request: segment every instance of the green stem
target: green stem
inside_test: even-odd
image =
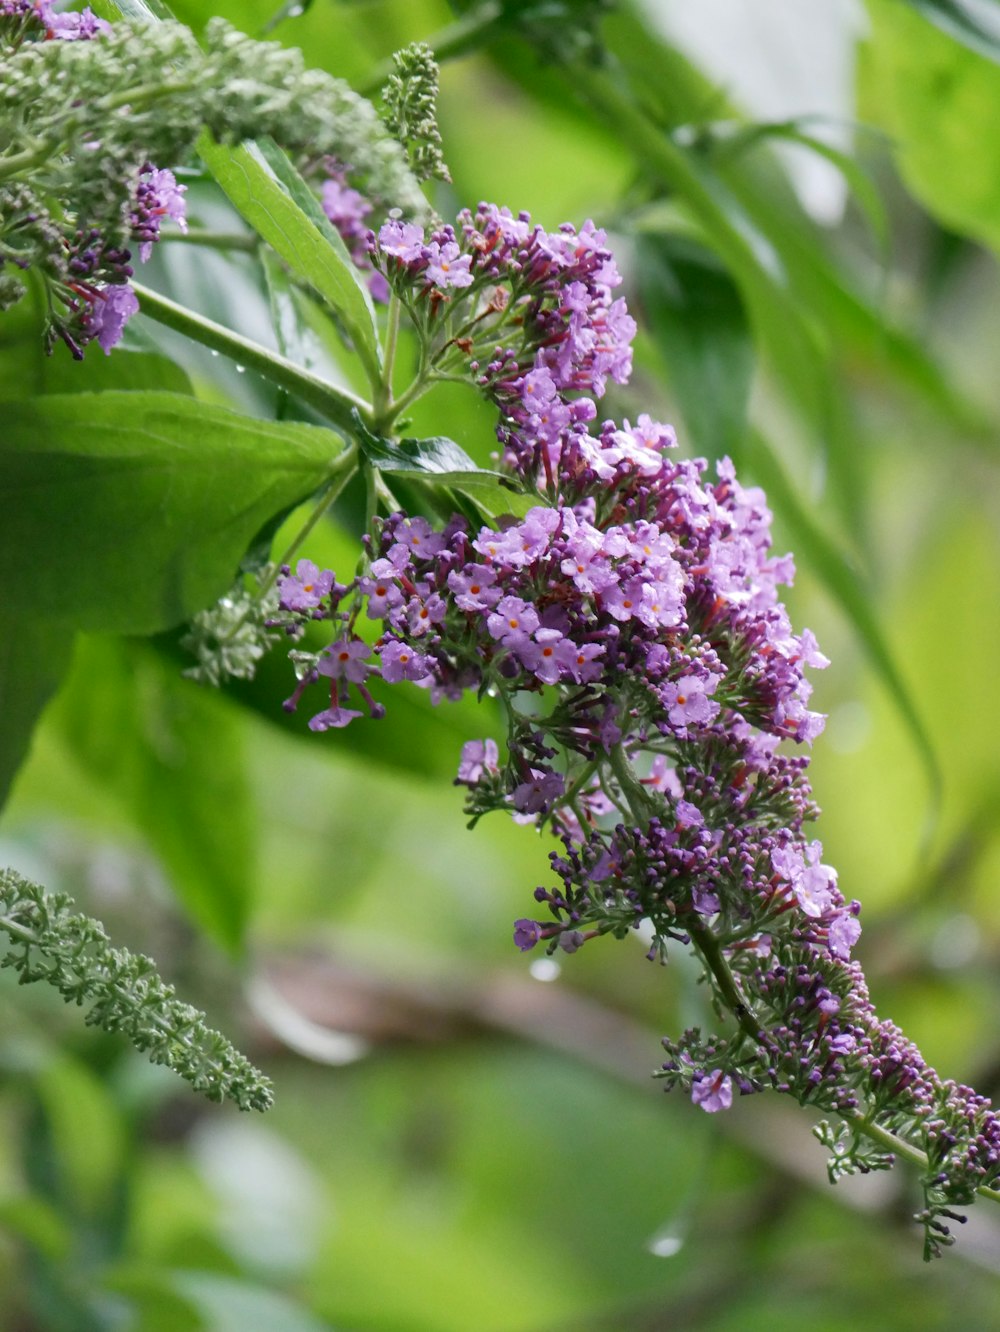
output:
[[[287,549],[273,566],[272,570],[259,589],[259,596],[263,597],[273,584],[282,565],[290,564],[295,555],[324,515],[335,502],[357,471],[358,445],[352,441],[334,463],[329,487],[315,507],[304,525]]]
[[[34,932],[7,916],[0,916],[0,929],[19,942],[30,944],[38,944],[38,938]]]
[[[187,232],[173,231],[161,232],[159,239],[160,243],[199,245],[208,248],[223,250],[237,250],[255,254],[261,244],[257,237],[245,232],[214,232],[206,229],[190,228]]]
[[[390,411],[393,402],[392,385],[400,324],[401,306],[398,296],[393,292],[390,299],[387,323],[387,332],[385,354],[380,384],[375,395],[374,407],[376,423],[376,433],[384,433],[384,428],[393,420]]]
[[[285,389],[349,435],[354,429],[353,412],[357,411],[365,424],[371,426],[372,406],[347,390],[335,387],[277,353],[204,317],[133,281],[132,285],[139,298],[142,313],[200,343],[233,359],[239,364],[254,370],[279,387]]]
[[[842,1114],[842,1116],[854,1129],[882,1147],[926,1172],[930,1164],[925,1153],[891,1132],[883,1128],[861,1115],[853,1116]],[[975,1190],[979,1195],[994,1201],[1000,1201],[1000,1190],[983,1185]]]
[[[610,766],[618,782],[622,792],[631,807],[637,824],[657,812],[658,806],[635,775],[623,744],[620,742],[611,748],[609,755]],[[636,807],[640,810],[643,818],[639,817]]]

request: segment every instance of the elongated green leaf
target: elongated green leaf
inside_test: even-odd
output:
[[[696,448],[711,458],[740,454],[747,426],[747,411],[755,361],[753,342],[743,303],[734,282],[710,252],[683,238],[666,235],[645,235],[636,242],[636,260],[642,275],[640,298],[650,330],[659,347],[669,377],[679,399],[689,433]]]
[[[199,140],[197,151],[241,215],[293,270],[323,298],[342,321],[373,386],[380,378],[381,353],[371,301],[341,240],[333,228],[322,230],[246,144],[235,149],[216,144],[206,132]],[[292,179],[293,168],[287,162],[281,172],[286,179]],[[277,161],[280,149],[272,148],[269,155]],[[295,192],[308,191],[303,181]]]
[[[750,432],[746,457],[749,469],[766,489],[769,501],[780,514],[799,554],[805,559],[847,616],[906,724],[924,764],[935,807],[940,797],[940,770],[930,737],[881,629],[872,606],[870,592],[850,562],[815,521],[795,492],[780,463],[763,436],[757,431]]]
[[[952,40],[937,27],[923,21],[914,8],[894,0],[869,0],[873,36],[866,52],[866,76],[874,111],[882,117],[896,144],[897,161],[906,184],[929,211],[949,227],[1000,250],[1000,140],[983,128],[995,124],[1000,98],[1000,69],[994,61]]]
[[[992,30],[981,22],[982,11],[961,0],[906,0],[907,4],[954,39],[976,52],[994,61],[1000,62],[1000,32],[995,21]]]
[[[231,584],[243,556],[260,532],[323,484],[343,446],[333,432],[303,424],[262,422],[178,394],[112,392],[58,396],[0,405],[4,428],[0,454],[0,490],[8,500],[4,523],[0,527],[0,569],[8,613],[85,629],[136,634],[157,632],[183,620],[219,597]]]
[[[722,140],[722,152],[738,153],[756,143],[772,139],[777,139],[801,145],[830,162],[842,175],[864,215],[882,255],[887,257],[889,241],[889,225],[885,207],[871,177],[855,158],[808,131],[810,117],[780,122],[764,122],[741,127]]]
[[[42,710],[56,689],[69,663],[74,637],[61,626],[41,623],[27,615],[15,616],[5,609],[0,612],[0,717],[4,718],[0,741],[0,808],[5,802],[16,773],[27,754],[33,728]]]
[[[176,665],[151,649],[111,638],[80,636],[72,671],[47,718],[87,776],[113,795],[129,821],[142,832],[163,865],[173,889],[193,918],[221,947],[237,952],[242,942],[250,912],[256,846],[254,818],[244,756],[244,730],[232,707],[213,693],[182,679]]]

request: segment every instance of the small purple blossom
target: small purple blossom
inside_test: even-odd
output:
[[[331,706],[331,707],[313,716],[308,723],[310,730],[320,732],[332,729],[340,729],[345,727],[353,720],[361,716],[360,712],[348,709],[341,706]]]
[[[97,293],[86,321],[86,331],[89,339],[96,339],[107,356],[120,341],[126,324],[131,317],[139,311],[139,300],[130,285],[123,285],[101,288]]]
[[[519,784],[514,790],[512,796],[513,807],[520,813],[529,814],[546,813],[554,801],[564,793],[565,781],[561,774],[552,771],[532,768],[528,779]]]
[[[343,680],[358,684],[363,683],[374,668],[366,662],[371,653],[371,646],[357,638],[350,639],[340,638],[334,642],[323,652],[316,668],[319,673],[333,680]]]
[[[489,738],[482,740],[473,740],[466,742],[463,746],[456,780],[456,784],[475,785],[486,773],[495,774],[498,770],[499,751],[496,742]]]
[[[713,1113],[732,1107],[732,1078],[721,1070],[715,1070],[696,1077],[691,1086],[691,1098],[693,1103],[709,1113]]]
[[[526,918],[515,920],[513,939],[516,946],[521,952],[527,952],[534,948],[542,936],[542,927],[536,922]]]
[[[319,607],[323,599],[328,596],[334,583],[334,575],[332,571],[321,571],[315,563],[307,559],[302,559],[297,564],[296,573],[283,576],[278,581],[277,588],[280,606],[284,609],[294,611],[303,611]]]
[[[378,649],[381,661],[381,676],[388,683],[396,683],[403,680],[422,682],[429,674],[429,663],[427,658],[399,640],[390,638],[383,641]]]

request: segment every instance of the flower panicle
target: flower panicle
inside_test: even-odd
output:
[[[382,90],[383,118],[390,132],[406,150],[411,169],[418,180],[438,179],[450,183],[451,177],[444,159],[441,135],[437,124],[436,113],[439,79],[439,69],[430,46],[416,41],[393,55],[393,71]]]
[[[124,1036],[154,1063],[168,1066],[212,1101],[233,1100],[241,1110],[267,1110],[274,1100],[270,1081],[219,1032],[208,1027],[203,1013],[177,998],[174,987],[162,980],[151,958],[112,947],[102,923],[74,911],[71,899],[64,894],[51,894],[9,868],[0,870],[0,929],[6,933],[12,945],[0,961],[0,966],[16,970],[20,983],[47,982],[69,1003],[89,1006],[84,1022]]]

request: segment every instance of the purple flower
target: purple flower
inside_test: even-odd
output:
[[[133,235],[140,243],[138,256],[143,263],[149,259],[153,243],[158,239],[162,218],[168,217],[177,223],[182,232],[187,232],[184,196],[187,187],[178,184],[172,171],[148,165],[140,172],[135,192],[135,198],[129,219]]]
[[[691,1098],[694,1104],[711,1113],[730,1108],[732,1103],[732,1081],[729,1075],[725,1075],[721,1069],[697,1075],[691,1086]]]
[[[332,643],[323,653],[316,668],[319,673],[334,680],[344,680],[359,684],[364,682],[368,675],[374,668],[365,662],[370,655],[372,647],[358,638],[349,639],[341,638]]]
[[[529,919],[524,918],[515,920],[513,940],[518,949],[523,952],[530,951],[537,943],[542,936],[542,927],[536,922]]]
[[[487,628],[492,637],[512,649],[519,649],[528,645],[531,636],[539,626],[539,617],[533,606],[514,595],[503,598],[498,604],[495,612],[487,616]]]
[[[308,723],[310,729],[317,732],[346,727],[352,720],[363,715],[359,712],[338,706],[333,706],[313,716]]]
[[[472,564],[448,574],[448,587],[454,594],[455,605],[463,611],[472,612],[488,610],[494,607],[500,599],[501,593],[496,587],[496,575],[490,566],[482,564]]]
[[[426,281],[440,288],[451,287],[462,288],[470,286],[473,280],[470,270],[471,256],[460,254],[458,245],[454,242],[449,242],[443,245],[433,242],[423,251],[428,264],[424,276]]]
[[[719,705],[711,697],[718,682],[716,677],[710,676],[706,679],[697,675],[689,674],[681,677],[675,682],[668,682],[661,686],[660,695],[673,728],[686,732],[688,725],[709,726],[719,712]]]
[[[127,321],[139,311],[139,302],[131,286],[125,284],[99,289],[86,322],[88,341],[95,338],[107,356],[121,339]]]
[[[532,768],[530,772],[530,778],[515,787],[512,798],[514,808],[521,813],[532,814],[546,812],[553,802],[561,796],[565,788],[565,781],[561,774],[549,770]]]
[[[396,258],[407,264],[419,261],[422,256],[424,237],[423,229],[415,224],[391,220],[382,225],[378,234],[378,244],[382,253]]]
[[[49,3],[43,2],[38,5],[39,15],[46,26],[48,37],[65,41],[88,40],[112,31],[111,25],[98,17],[87,7],[78,13],[52,14]]]
[[[334,583],[334,573],[328,570],[320,571],[317,565],[308,559],[303,559],[298,562],[295,575],[287,575],[279,579],[277,588],[281,607],[287,610],[302,611],[316,608],[329,593]]]
[[[463,746],[455,784],[473,785],[480,781],[484,773],[495,774],[498,770],[499,751],[495,741],[489,738],[483,740],[473,740],[466,742]]]
[[[771,859],[774,870],[780,877],[788,882],[801,909],[808,916],[817,919],[825,915],[840,900],[836,887],[836,873],[832,868],[820,863],[822,848],[820,843],[814,839],[806,848],[798,844],[775,848],[771,853]]]
[[[416,652],[408,645],[396,639],[384,639],[378,650],[381,661],[381,676],[387,683],[395,683],[403,680],[422,681],[429,675],[429,662],[426,657]]]

